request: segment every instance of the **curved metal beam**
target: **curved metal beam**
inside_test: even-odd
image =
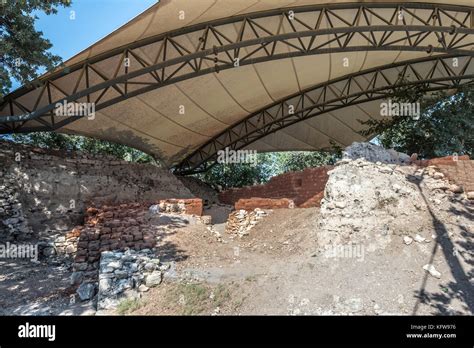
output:
[[[473,54],[474,43],[473,14],[471,8],[457,6],[424,4],[365,4],[312,5],[293,9],[280,9],[224,19],[174,31],[116,49],[55,73],[39,81],[37,85],[23,88],[6,97],[0,108],[0,133],[25,132],[49,130],[56,130],[80,118],[76,116],[58,118],[54,113],[55,103],[85,101],[95,104],[96,111],[132,97],[158,88],[194,77],[251,64],[272,60],[324,53],[379,50],[388,51],[425,51],[429,53],[447,53],[467,55]],[[271,17],[287,25],[289,32],[282,33],[283,24],[275,31],[259,20]],[[32,107],[25,106],[21,99],[31,92],[39,90]],[[108,76],[100,70],[100,63],[116,67],[114,76]],[[74,81],[69,81],[69,88],[60,88],[61,80],[74,74],[78,75]],[[230,24],[238,28],[232,36],[223,29]],[[158,52],[155,57],[146,56],[141,49]],[[189,33],[200,39],[190,44]],[[347,9],[353,9],[352,18],[347,18]],[[92,84],[89,77],[93,75],[99,80]],[[134,63],[129,66],[123,65],[124,59]],[[439,43],[439,47],[434,47],[426,41]],[[363,45],[354,44],[358,40],[362,40]],[[282,49],[288,53],[276,53]],[[54,99],[52,95],[62,95]],[[78,89],[83,84],[86,88]],[[303,21],[301,14],[305,14]]]
[[[195,151],[175,167],[175,172],[184,175],[205,171],[215,164],[218,151],[227,148],[234,150],[242,149],[255,141],[284,128],[316,116],[350,106],[391,97],[395,88],[406,86],[421,85],[424,92],[428,92],[453,89],[474,82],[474,57],[449,55],[440,57],[433,57],[388,65],[345,76],[313,87],[301,92],[282,99],[250,115],[218,135]],[[457,62],[458,68],[453,68],[453,62]]]

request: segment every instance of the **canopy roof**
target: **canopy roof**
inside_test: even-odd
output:
[[[69,60],[54,72],[45,75],[32,85],[23,87],[9,95],[0,106],[0,133],[26,132],[50,130],[65,133],[84,135],[125,144],[143,150],[184,174],[204,170],[216,157],[217,151],[227,148],[273,151],[328,149],[332,144],[343,146],[366,139],[358,133],[362,128],[359,120],[380,119],[380,102],[393,95],[394,87],[402,85],[419,85],[428,92],[452,89],[472,82],[474,75],[474,7],[471,0],[421,0],[415,2],[315,0],[162,0],[114,32]],[[57,114],[57,102],[89,103],[95,107],[95,117]]]

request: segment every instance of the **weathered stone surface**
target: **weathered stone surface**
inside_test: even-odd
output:
[[[160,267],[160,261],[155,255],[153,250],[147,249],[136,251],[130,249],[125,251],[103,252],[100,259],[99,278],[98,309],[113,309],[125,298],[135,298],[139,292],[147,292],[149,288],[161,284],[162,275],[161,271],[155,269]]]
[[[95,294],[95,285],[91,283],[82,283],[77,290],[77,294],[78,294],[81,301],[85,301],[89,300],[93,298]]]
[[[71,276],[71,285],[77,285],[82,283],[84,276],[83,272],[79,271],[75,272],[73,272]]]
[[[463,188],[458,185],[454,184],[452,184],[451,186],[450,184],[449,190],[454,193],[458,193],[458,194],[463,192]]]
[[[192,215],[201,216],[203,211],[203,203],[202,199],[198,198],[191,199],[168,199],[159,201],[158,207],[153,209],[159,208],[159,212],[170,213],[178,213]]]
[[[387,150],[382,147],[369,143],[362,143],[354,142],[351,146],[347,147],[343,153],[343,159],[350,159],[354,160],[359,158],[363,158],[367,161],[376,163],[377,162],[393,164],[408,164],[410,161],[410,156],[393,150]]]
[[[201,216],[201,222],[204,224],[208,225],[212,224],[212,216],[208,215],[204,216]]]
[[[441,274],[440,272],[436,270],[435,266],[431,264],[427,264],[423,266],[423,269],[429,273],[429,274],[435,278],[439,279],[441,278]]]
[[[150,274],[146,277],[146,281],[145,285],[148,287],[154,287],[160,284],[161,284],[162,278],[162,272],[160,271],[154,271],[154,272]]]
[[[168,171],[149,164],[133,164],[116,160],[109,156],[97,156],[68,152],[45,150],[38,152],[35,147],[0,141],[0,197],[0,240],[10,242],[28,240],[41,234],[49,239],[58,233],[62,234],[56,243],[64,243],[64,236],[77,225],[82,223],[86,202],[99,206],[106,204],[116,204],[120,202],[150,202],[171,197],[178,200],[195,197],[175,176]],[[74,253],[66,244],[57,248],[63,253]],[[16,161],[16,153],[21,154],[21,161]],[[94,214],[94,208],[90,208],[87,214]]]
[[[414,240],[410,237],[419,233],[417,225],[412,223],[420,218],[430,218],[425,201],[416,183],[423,178],[422,172],[418,178],[413,175],[418,167],[412,166],[392,164],[394,158],[392,153],[371,145],[363,146],[359,145],[348,147],[347,151],[351,157],[347,158],[328,173],[329,177],[321,207],[321,214],[317,221],[321,229],[318,235],[318,241],[322,248],[331,245],[337,245],[350,243],[363,244],[366,249],[373,250],[379,248],[385,248],[390,242],[394,235],[406,236],[402,241],[408,245]],[[350,159],[356,156],[366,156],[374,162],[368,161],[364,158]],[[405,156],[397,156],[403,159]]]
[[[149,287],[145,286],[147,285],[142,284],[138,287],[138,291],[141,292],[145,292],[149,291]]]
[[[233,212],[229,215],[228,220],[226,224],[226,233],[236,234],[240,237],[248,235],[250,230],[263,218],[268,215],[271,210],[266,211],[258,208],[251,212],[247,212],[246,210],[240,210]]]

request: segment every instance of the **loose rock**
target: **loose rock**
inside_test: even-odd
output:
[[[441,273],[438,271],[436,269],[433,264],[425,264],[427,265],[423,266],[423,269],[429,273],[432,276],[438,279],[442,278],[441,277]]]
[[[77,290],[77,294],[78,294],[81,301],[85,301],[89,300],[93,298],[95,293],[95,285],[91,283],[82,283]]]
[[[144,249],[140,251],[128,250],[124,252],[120,251],[112,252],[103,252],[100,259],[98,309],[114,309],[123,298],[136,298],[139,293],[148,291],[149,287],[160,285],[162,272],[156,269],[162,266],[152,250],[148,249]]]

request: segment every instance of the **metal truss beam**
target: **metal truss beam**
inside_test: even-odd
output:
[[[69,102],[85,102],[94,103],[96,111],[147,92],[194,77],[267,61],[310,55],[343,52],[368,51],[421,51],[431,55],[435,53],[466,55],[474,55],[474,19],[473,8],[456,6],[415,3],[404,4],[386,3],[348,4],[307,6],[290,9],[279,9],[222,19],[177,30],[115,49],[49,75],[7,96],[0,105],[0,133],[19,133],[50,130],[58,130],[76,120],[81,116],[56,116],[54,112],[56,103]],[[113,67],[113,73],[104,73],[104,66]]]
[[[227,148],[234,150],[241,149],[256,141],[270,134],[299,122],[336,110],[363,103],[393,97],[395,89],[407,86],[420,86],[425,93],[429,92],[454,89],[474,82],[474,57],[470,56],[461,57],[451,55],[440,57],[433,57],[384,66],[353,74],[315,86],[304,91],[282,99],[254,113],[226,130],[203,145],[175,167],[175,172],[182,175],[192,174],[205,171],[215,164],[218,152]]]

